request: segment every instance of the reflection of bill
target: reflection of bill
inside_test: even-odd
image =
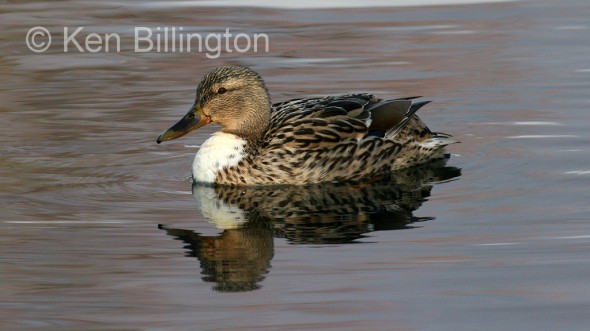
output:
[[[414,227],[413,223],[434,219],[430,217],[417,218],[412,214],[430,195],[432,183],[451,179],[460,175],[460,169],[444,166],[445,160],[439,160],[425,165],[396,172],[394,177],[359,183],[338,184],[328,183],[307,186],[243,187],[193,185],[193,195],[203,215],[218,228],[224,231],[218,236],[204,236],[189,230],[176,229],[160,226],[166,233],[188,243],[189,256],[197,257],[200,261],[204,280],[217,283],[214,289],[220,291],[245,291],[257,289],[270,267],[270,261],[274,253],[273,237],[285,238],[295,244],[317,244],[350,243],[372,231],[406,229]]]

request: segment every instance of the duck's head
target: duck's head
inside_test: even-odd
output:
[[[205,75],[199,84],[196,91],[196,99],[192,107],[182,119],[161,134],[157,139],[157,143],[178,138],[192,131],[210,123],[219,123],[222,127],[221,131],[231,133],[250,141],[254,141],[262,137],[270,122],[270,97],[263,81],[257,73],[247,67],[233,66],[226,66],[216,68]]]

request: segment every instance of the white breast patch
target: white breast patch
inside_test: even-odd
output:
[[[244,158],[245,154],[244,150],[247,143],[244,139],[232,134],[220,132],[216,132],[210,138],[205,141],[197,153],[194,160],[192,168],[192,174],[194,181],[205,183],[214,183],[216,176],[222,169],[236,165]]]

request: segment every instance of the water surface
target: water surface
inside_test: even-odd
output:
[[[0,97],[1,130],[0,167],[0,318],[3,329],[184,330],[556,330],[587,330],[590,284],[589,162],[590,8],[584,1],[538,1],[410,7],[297,9],[199,6],[195,3],[167,7],[158,2],[92,2],[81,1],[6,3],[0,12],[2,29]],[[216,127],[209,127],[169,144],[155,145],[157,135],[180,117],[193,102],[195,84],[206,70],[221,64],[250,65],[266,79],[274,102],[296,97],[368,91],[383,97],[423,95],[434,102],[419,112],[432,129],[450,133],[462,143],[449,148],[454,155],[446,164],[425,170],[426,176],[409,178],[408,182],[348,188],[332,187],[309,191],[243,192],[194,191],[187,179],[195,149]],[[201,33],[222,32],[228,27],[248,34],[267,33],[271,40],[269,53],[226,53],[214,60],[201,53],[134,53],[131,38],[134,26],[182,26]],[[65,27],[87,26],[88,32],[117,32],[123,36],[121,53],[64,53],[59,41],[42,54],[30,52],[23,41],[28,29],[39,24],[58,34]]]

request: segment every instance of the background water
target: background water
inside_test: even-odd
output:
[[[199,6],[199,2],[117,2],[113,1],[5,2],[1,6],[0,155],[0,324],[2,329],[185,330],[586,330],[590,321],[590,195],[589,98],[590,76],[590,5],[585,1],[539,1],[429,6],[301,9]],[[186,112],[193,101],[195,84],[208,69],[221,64],[250,65],[265,78],[274,102],[294,97],[368,91],[386,97],[422,95],[434,101],[420,112],[431,128],[453,134],[461,143],[452,146],[448,173],[431,186],[417,182],[392,188],[333,188],[323,192],[262,193],[263,203],[292,202],[295,193],[305,202],[329,196],[317,206],[366,208],[360,211],[313,210],[313,216],[246,214],[215,201],[216,194],[236,197],[236,192],[200,192],[193,197],[188,179],[195,147],[217,128],[211,127],[165,145],[155,145],[156,136]],[[180,26],[201,34],[226,31],[269,34],[270,52],[226,53],[213,60],[204,53],[133,53],[134,26]],[[85,33],[120,33],[122,52],[64,53],[58,37],[65,27],[86,26]],[[23,42],[28,29],[39,24],[55,34],[54,44],[43,54],[32,53]],[[210,218],[204,200],[236,217],[255,219],[240,228]],[[375,206],[362,198],[384,193]],[[237,196],[258,201],[257,192]],[[394,209],[406,202],[409,211]],[[385,218],[375,219],[375,207]]]

